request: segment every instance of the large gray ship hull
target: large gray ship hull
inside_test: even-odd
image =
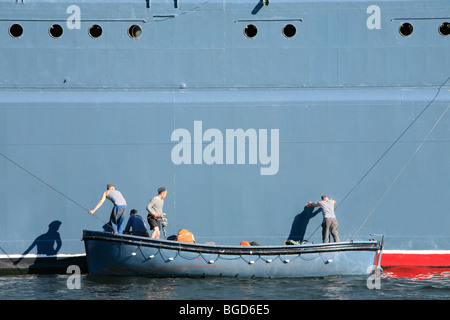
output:
[[[198,242],[237,244],[244,240],[277,246],[288,239],[321,243],[322,212],[304,206],[307,201],[318,201],[323,193],[337,200],[336,211],[342,241],[368,239],[370,233],[384,234],[386,250],[449,250],[449,220],[446,202],[449,193],[450,125],[449,37],[445,33],[449,1],[384,1],[377,5],[364,1],[263,3],[253,2],[138,1],[108,3],[108,11],[100,0],[89,3],[17,3],[1,0],[0,5],[0,69],[0,201],[3,205],[0,244],[2,258],[18,255],[54,256],[85,253],[81,237],[82,229],[101,229],[109,220],[111,205],[107,202],[92,216],[88,214],[98,201],[109,182],[124,194],[129,208],[146,217],[146,205],[162,185],[169,190],[163,209],[167,213],[169,235],[185,227],[194,233]],[[91,33],[93,25],[102,27],[101,35]],[[61,35],[54,33],[56,23],[64,29]]]

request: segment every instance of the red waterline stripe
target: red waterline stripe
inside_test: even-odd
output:
[[[397,267],[387,267],[383,269],[383,277],[390,278],[402,277],[406,278],[417,279],[429,279],[435,277],[450,277],[450,268],[442,267],[424,267],[416,266],[410,267],[408,266],[404,267],[401,266]]]
[[[382,254],[381,261],[381,266],[384,267],[413,266],[428,267],[450,267],[450,250],[384,250]]]

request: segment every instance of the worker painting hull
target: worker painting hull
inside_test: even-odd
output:
[[[9,262],[12,255],[32,255],[52,257],[83,254],[85,249],[80,238],[83,229],[101,229],[108,221],[112,206],[107,200],[94,216],[88,214],[99,200],[108,182],[114,184],[127,200],[127,215],[133,208],[146,217],[145,207],[161,185],[169,190],[164,206],[170,235],[185,227],[193,232],[198,243],[211,242],[233,246],[244,240],[278,246],[288,239],[321,243],[322,213],[304,205],[326,194],[337,201],[335,209],[341,241],[367,239],[370,233],[385,234],[385,249],[394,251],[424,250],[440,260],[439,252],[449,250],[449,216],[445,199],[449,195],[450,123],[450,74],[448,21],[442,14],[450,11],[450,3],[444,0],[426,1],[287,1],[264,3],[256,1],[163,1],[19,2],[0,0],[0,134],[0,201],[3,205],[0,238],[1,257]],[[10,268],[22,267],[11,262]]]

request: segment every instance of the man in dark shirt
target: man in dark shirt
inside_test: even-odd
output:
[[[130,213],[130,217],[125,228],[125,233],[140,236],[150,237],[149,233],[147,229],[147,225],[143,217],[139,215],[137,210],[136,209],[132,209]],[[131,228],[131,233],[130,231]]]

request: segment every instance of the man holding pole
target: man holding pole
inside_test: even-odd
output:
[[[107,198],[112,202],[114,206],[111,213],[109,225],[114,233],[123,233],[123,224],[125,213],[126,215],[127,204],[125,199],[120,191],[116,190],[114,184],[107,184],[107,190],[103,194],[101,199],[93,210],[89,211],[89,214],[93,214],[97,209],[101,207],[101,206]]]

